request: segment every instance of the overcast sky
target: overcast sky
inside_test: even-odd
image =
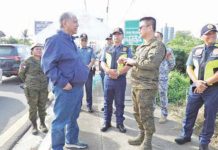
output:
[[[202,26],[208,23],[218,23],[218,18],[217,11],[218,1],[216,0],[171,0],[109,0],[109,7],[108,22],[106,22],[109,26],[111,28],[119,26],[124,26],[124,20],[138,19],[144,16],[152,16],[157,19],[158,29],[166,24],[175,27],[175,30],[189,30],[196,36],[198,36]],[[8,35],[12,35],[18,37],[21,35],[21,31],[25,29],[29,29],[30,33],[33,34],[34,20],[45,21],[57,21],[61,13],[65,11],[71,11],[78,14],[86,13],[85,5],[84,4],[84,0],[0,0],[1,7],[0,12],[0,17],[1,21],[0,25],[0,29]],[[102,18],[106,19],[106,10],[107,0],[86,0],[87,6],[87,13],[93,16]]]

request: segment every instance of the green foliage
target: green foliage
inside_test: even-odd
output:
[[[186,73],[186,62],[188,58],[188,53],[184,52],[186,51],[177,50],[179,49],[174,49],[174,52],[173,50],[176,62],[175,69],[182,73]]]
[[[185,102],[188,88],[190,84],[189,76],[188,78],[186,75],[179,73],[181,72],[175,71],[171,71],[169,75],[169,81],[168,96],[169,102],[173,103],[182,104]]]
[[[175,69],[176,69],[182,73],[185,73],[186,67],[186,65],[185,65],[189,54],[190,52],[194,47],[203,43],[200,39],[193,37],[189,31],[178,31],[176,34],[175,38],[168,43],[167,46],[173,49],[174,51],[175,56],[176,60],[176,64]]]
[[[21,39],[15,38],[11,36],[8,38],[0,38],[0,43],[3,44],[18,44],[31,45],[32,41],[29,39]]]
[[[168,43],[167,45],[173,49],[175,49],[183,51],[186,53],[189,53],[192,49],[194,47],[203,43],[202,40],[201,40],[197,38],[193,37],[189,31],[178,31],[176,34],[175,38]]]

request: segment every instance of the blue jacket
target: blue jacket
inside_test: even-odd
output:
[[[59,86],[63,88],[68,82],[72,84],[74,86],[79,84],[80,85],[85,83],[88,77],[89,70],[87,66],[81,61],[81,56],[77,49],[77,48],[74,42],[74,38],[71,36],[65,33],[64,31],[60,30],[58,33],[51,37],[46,40],[44,50],[45,48],[45,51],[42,57],[42,67],[43,71],[48,77],[53,84]]]

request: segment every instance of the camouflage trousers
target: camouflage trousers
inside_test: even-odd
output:
[[[160,100],[161,112],[162,116],[163,116],[167,117],[168,115],[168,95],[167,97],[168,91],[168,80],[166,79],[162,80],[159,80],[159,96]]]
[[[45,89],[38,90],[27,88],[24,89],[25,95],[26,96],[29,106],[29,118],[31,122],[35,122],[37,119],[37,113],[38,111],[39,118],[43,120],[44,120],[44,119],[46,115],[46,103],[48,100],[48,92],[47,88]]]
[[[155,98],[157,91],[156,89],[140,89],[132,88],[132,98],[133,102],[134,116],[138,125],[138,129],[139,128],[141,132],[143,132],[147,135],[151,135],[155,132],[154,115],[154,108],[153,106]]]

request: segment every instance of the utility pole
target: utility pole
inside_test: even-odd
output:
[[[87,5],[86,0],[84,0],[85,11],[87,14]]]
[[[109,0],[107,0],[106,15],[106,20],[108,26],[109,14]]]

